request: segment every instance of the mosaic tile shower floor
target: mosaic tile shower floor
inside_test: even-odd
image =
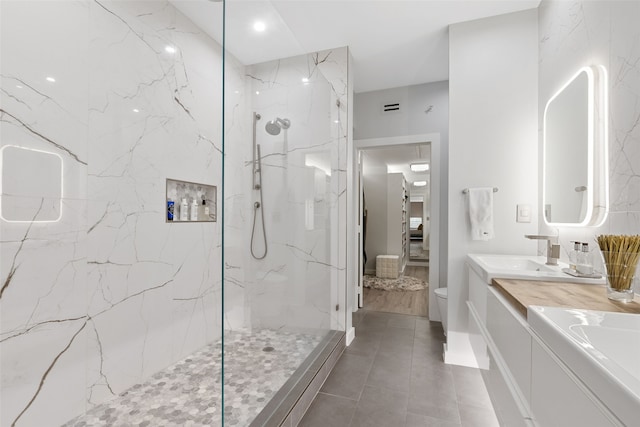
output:
[[[114,427],[147,426],[151,427],[170,426],[214,427],[221,426],[221,389],[220,385],[221,363],[220,358],[221,342],[217,342],[157,373],[145,383],[135,385],[111,401],[95,407],[85,414],[67,423],[63,427],[84,427],[105,426]],[[252,332],[233,332],[225,335],[225,403],[224,414],[225,426],[248,426],[252,421],[322,339],[320,335],[301,334],[264,329]]]

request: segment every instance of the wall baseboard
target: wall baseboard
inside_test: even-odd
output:
[[[356,328],[352,327],[347,331],[346,336],[346,344],[348,347],[355,338],[355,329]]]

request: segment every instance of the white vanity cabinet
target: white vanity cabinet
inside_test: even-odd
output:
[[[487,295],[488,285],[469,267],[468,279],[469,277],[469,299],[467,303],[470,313],[468,324],[469,336],[470,343],[475,357],[478,364],[481,369],[488,369],[489,363],[489,357],[483,331],[486,325]]]
[[[569,426],[594,427],[623,426],[618,420],[567,366],[570,362],[561,361],[545,343],[534,332],[527,321],[526,316],[511,303],[496,286],[490,286],[471,268],[469,268],[469,329],[472,348],[482,370],[482,375],[501,425],[511,427],[520,426],[565,427]]]
[[[471,268],[469,268],[469,335],[470,343],[479,366],[497,416],[503,426],[515,427],[535,425],[530,421],[529,405],[524,396],[529,394],[531,336],[528,332],[525,321],[516,317],[517,313],[511,313],[509,304],[490,286]],[[527,389],[526,393],[521,390],[523,384]]]
[[[517,392],[521,394],[520,398],[527,407],[530,401],[531,373],[531,353],[532,339],[526,319],[510,305],[500,293],[494,288],[490,286],[487,298],[487,330],[501,355],[518,389]]]

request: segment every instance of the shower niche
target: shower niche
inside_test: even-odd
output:
[[[212,185],[171,179],[166,179],[165,221],[168,223],[185,222],[217,222],[217,187]]]

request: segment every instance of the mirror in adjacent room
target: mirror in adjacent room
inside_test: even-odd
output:
[[[545,222],[549,225],[562,226],[596,226],[602,223],[606,217],[608,186],[607,178],[606,72],[604,68],[588,66],[580,69],[547,103],[544,113],[543,134],[543,201]]]

